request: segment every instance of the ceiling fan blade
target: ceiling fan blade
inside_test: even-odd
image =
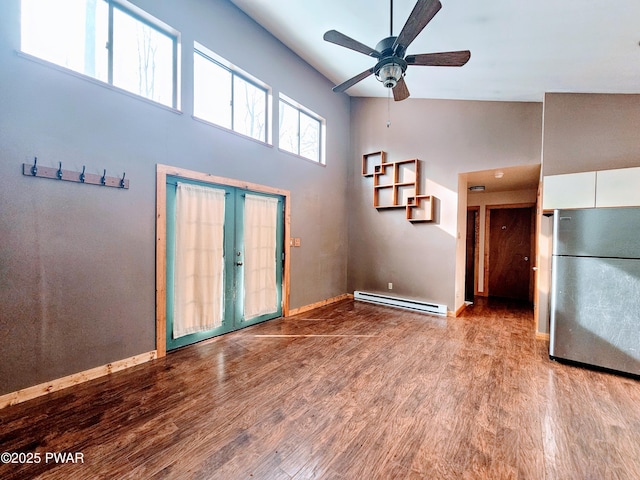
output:
[[[403,76],[398,81],[396,85],[393,89],[393,95],[395,101],[400,101],[404,100],[410,96],[410,94]]]
[[[374,68],[371,68],[355,76],[339,85],[335,86],[332,90],[335,92],[343,92],[349,88],[362,80],[363,80],[374,73]]]
[[[416,4],[399,35],[396,39],[393,46],[395,54],[402,57],[410,44],[419,34],[441,8],[442,6],[439,0],[418,0]]]
[[[433,66],[462,66],[466,64],[470,58],[471,52],[467,50],[459,51],[435,53],[424,54],[408,55],[405,59],[408,65]]]
[[[381,58],[381,53],[376,50],[353,39],[335,30],[331,30],[324,33],[323,39],[328,42],[371,56],[377,58]]]

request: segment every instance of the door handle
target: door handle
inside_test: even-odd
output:
[[[243,264],[243,262],[241,261],[237,262],[236,263],[237,266],[242,266]]]

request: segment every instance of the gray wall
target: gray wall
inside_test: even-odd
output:
[[[634,167],[640,165],[640,95],[548,93],[545,95],[544,112],[544,130],[543,175],[551,175],[608,169]]]
[[[390,112],[391,126],[387,128],[388,104],[386,99],[370,99],[352,98],[352,152],[349,167],[350,202],[349,234],[349,290],[364,290],[411,297],[444,304],[451,310],[464,299],[456,297],[456,261],[464,262],[464,257],[456,259],[456,238],[460,232],[458,224],[458,173],[502,167],[540,163],[542,128],[542,105],[538,103],[485,102],[411,99],[403,102],[392,103]],[[439,220],[434,224],[412,224],[407,221],[403,210],[376,210],[373,206],[373,179],[361,177],[361,155],[383,149],[388,153],[388,161],[418,158],[423,161],[423,194],[434,194],[439,200]],[[393,282],[393,291],[386,289],[389,282]]]
[[[546,93],[544,104],[544,121],[542,171],[544,176],[608,169],[635,167],[640,166],[640,95],[624,94],[602,94]],[[549,316],[548,301],[551,283],[551,271],[552,223],[550,218],[541,217],[541,229],[538,241],[541,251],[539,266],[540,314],[538,321],[538,331],[549,332]]]
[[[292,235],[302,238],[302,248],[291,249],[291,308],[295,308],[347,292],[347,257],[346,160],[349,155],[349,98],[332,93],[329,82],[226,0],[184,0],[180,2],[134,1],[137,5],[182,33],[182,113],[178,113],[17,55],[20,45],[19,0],[3,0],[0,10],[0,334],[3,340],[0,350],[0,394],[6,393],[155,349],[155,164],[161,163],[290,190],[292,195]],[[280,91],[327,119],[327,167],[322,167],[267,146],[192,119],[192,49],[194,39],[272,86],[275,99]],[[89,173],[124,174],[132,182],[129,191],[22,176],[21,163],[31,162],[36,155],[40,165],[80,170],[85,164]]]

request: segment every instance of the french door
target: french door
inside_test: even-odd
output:
[[[283,196],[251,191],[232,186],[215,184],[167,175],[166,180],[166,349],[171,350],[282,315],[282,298],[284,243],[284,200]]]

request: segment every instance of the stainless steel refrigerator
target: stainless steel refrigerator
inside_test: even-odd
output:
[[[550,333],[550,354],[552,358],[563,359],[636,375],[640,375],[640,208],[601,208],[576,210],[555,210],[554,215]]]

